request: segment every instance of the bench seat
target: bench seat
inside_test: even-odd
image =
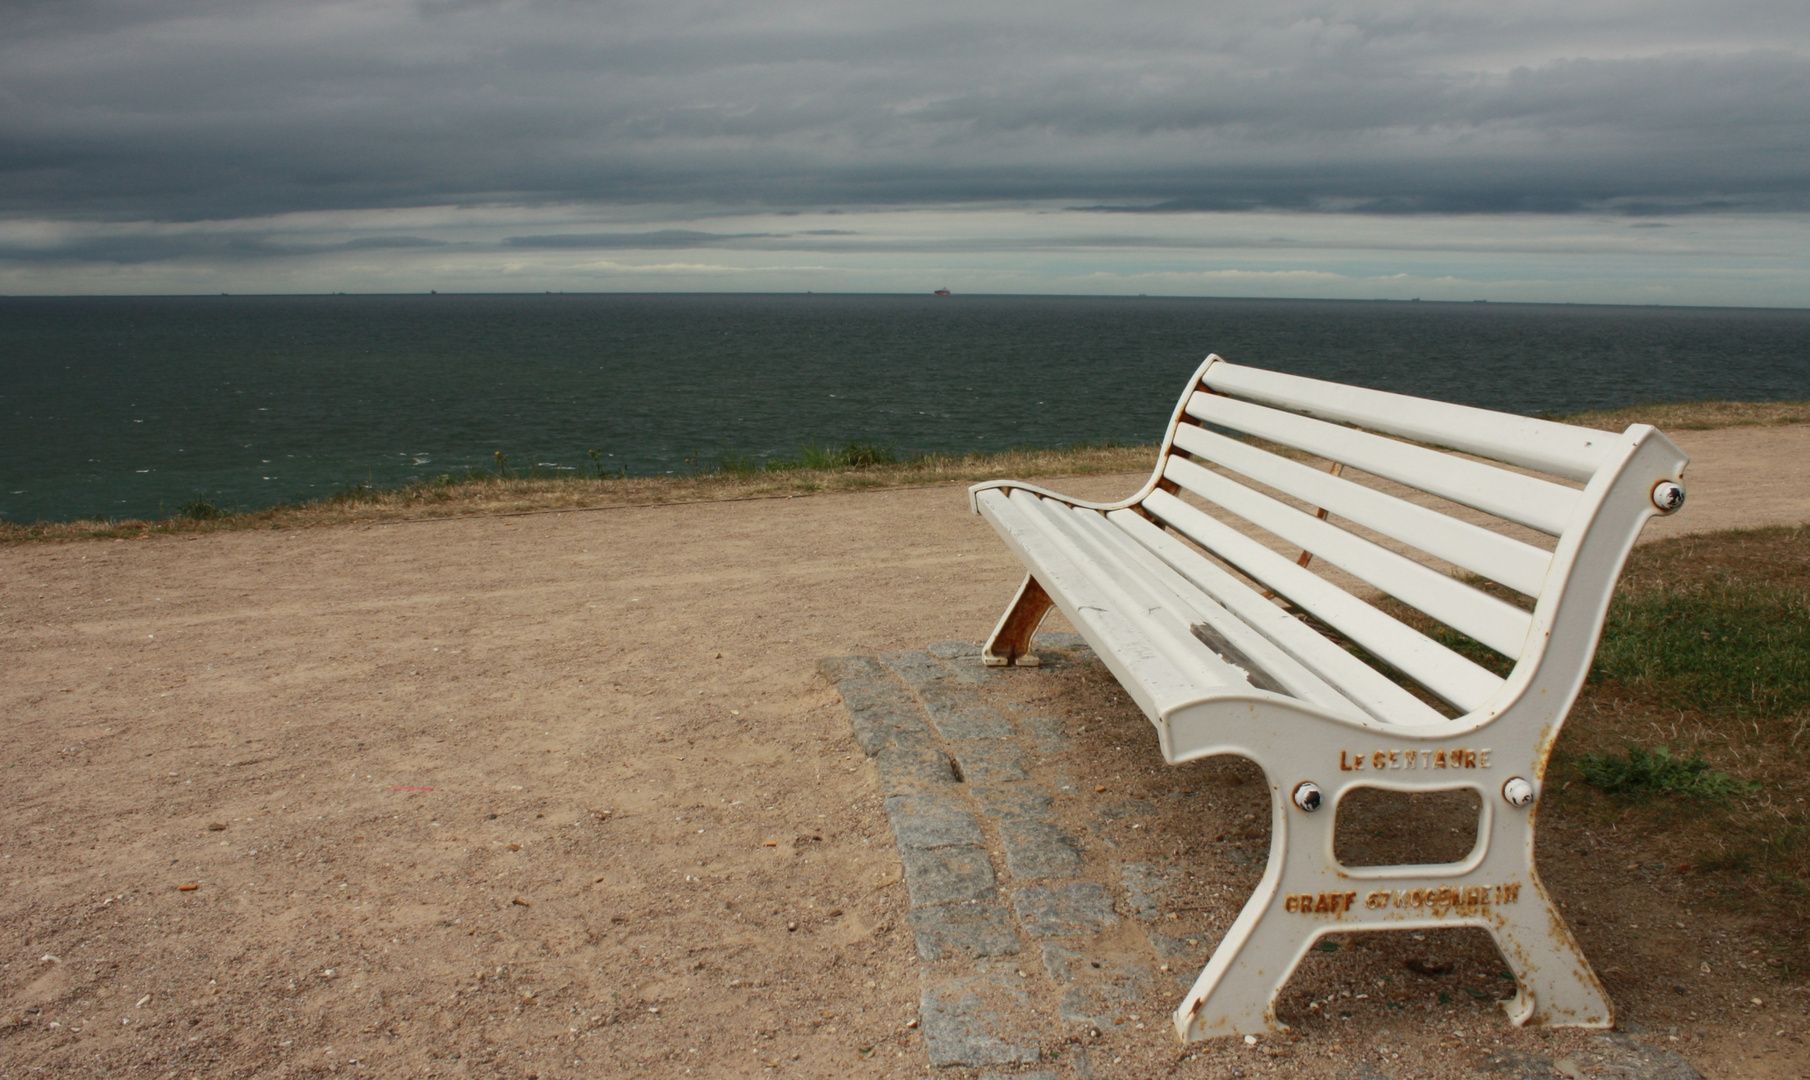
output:
[[[1080,500],[1014,480],[975,485],[969,497],[1028,572],[984,650],[989,665],[1035,665],[1030,636],[1051,607],[1061,610],[1152,722],[1164,758],[1173,764],[1228,752],[1256,760],[1272,789],[1272,848],[1265,876],[1174,1017],[1183,1040],[1278,1028],[1272,1002],[1300,958],[1325,933],[1470,925],[1492,932],[1521,989],[1508,1008],[1514,1021],[1602,1027],[1613,1021],[1608,1000],[1540,883],[1533,863],[1533,820],[1548,753],[1589,668],[1616,577],[1645,520],[1682,504],[1685,455],[1646,424],[1618,434],[1232,365],[1213,355],[1196,371],[1177,404],[1150,480],[1131,497],[1111,504]],[[1470,788],[1483,800],[1475,849],[1452,864],[1353,868],[1332,856],[1338,801],[1364,786],[1413,791]],[[1383,596],[1425,617],[1402,619]]]

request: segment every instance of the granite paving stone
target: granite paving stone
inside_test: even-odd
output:
[[[1052,806],[1052,798],[1040,788],[1030,783],[976,784],[971,782],[969,789],[984,815],[992,818],[1039,817],[1047,815]]]
[[[927,652],[919,651],[904,651],[880,655],[879,660],[894,672],[915,690],[920,692],[927,687],[934,685],[948,676],[948,672],[936,658]]]
[[[917,908],[972,901],[989,901],[996,897],[996,877],[984,848],[963,846],[930,849],[902,848],[899,852],[911,907]]]
[[[1019,722],[1021,728],[1039,753],[1051,755],[1065,751],[1070,744],[1059,719],[1046,716],[1035,716],[1022,719]]]
[[[1029,780],[1022,751],[1010,742],[986,740],[954,744],[951,748],[965,783],[972,784],[993,784]]]
[[[996,669],[986,667],[983,662],[979,645],[965,642],[938,642],[927,647],[927,651],[943,660],[947,671],[957,682],[970,685],[982,683],[988,680]]]
[[[1172,938],[1148,929],[1146,935],[1158,959],[1169,966],[1168,976],[1178,989],[1185,990],[1191,987],[1208,960],[1208,950],[1199,943],[1199,939],[1191,939],[1196,942],[1190,946],[1187,939]]]
[[[925,650],[944,661],[965,658],[979,659],[981,655],[981,646],[974,643],[955,641],[931,643]]]
[[[853,678],[884,678],[888,673],[874,656],[848,656],[822,659],[819,663],[819,670],[834,683]]]
[[[1510,1080],[1547,1080],[1551,1078],[1581,1076],[1628,1077],[1640,1080],[1702,1080],[1701,1074],[1682,1056],[1668,1049],[1649,1045],[1625,1033],[1612,1032],[1591,1037],[1588,1049],[1570,1058],[1551,1059],[1529,1052],[1501,1049],[1483,1055],[1475,1061],[1479,1074]]]
[[[1081,950],[1051,941],[1044,941],[1039,947],[1045,971],[1051,981],[1059,985],[1068,985],[1104,968],[1104,962],[1091,956]]]
[[[1093,933],[1118,922],[1110,892],[1098,883],[1082,881],[1053,886],[1029,886],[1015,890],[1013,904],[1021,924],[1029,935],[1039,938],[1077,936]]]
[[[1020,952],[1020,942],[1010,915],[1001,905],[987,903],[955,904],[917,909],[908,913],[920,959],[930,963],[953,958],[966,959],[1012,955]]]
[[[949,740],[1002,740],[1011,738],[1016,732],[1009,720],[995,709],[976,699],[971,693],[959,687],[929,686],[919,691],[925,711],[940,735]]]
[[[850,710],[850,720],[857,743],[865,753],[871,756],[890,745],[932,747],[932,734],[921,718],[923,713],[913,703],[900,704],[882,704]]]
[[[979,823],[964,799],[952,791],[890,796],[885,799],[885,806],[896,842],[900,847],[926,849],[959,846],[983,846],[984,839]]]
[[[1005,850],[1005,864],[1008,873],[1016,880],[1029,881],[1057,877],[1074,877],[1083,865],[1082,852],[1073,840],[1055,824],[1049,821],[1019,817],[1002,820],[1000,830]]]
[[[955,776],[950,760],[942,751],[926,746],[907,746],[893,745],[880,750],[873,757],[883,790],[887,795],[921,793],[955,784]]]
[[[879,706],[895,706],[910,707],[914,703],[910,692],[899,680],[889,677],[849,677],[837,681],[837,689],[845,704],[851,710],[861,710]]]
[[[1125,863],[1119,868],[1128,908],[1135,917],[1146,921],[1156,919],[1161,912],[1158,896],[1167,886],[1167,878],[1152,865],[1141,863]]]
[[[923,990],[920,1003],[920,1027],[932,1066],[939,1067],[1035,1063],[1041,1058],[1038,1046],[1027,1038],[1020,1014],[1028,1012],[1031,1003],[1013,975],[1005,972],[993,972],[951,979]]]
[[[1078,1027],[1090,1027],[1105,1030],[1129,1021],[1129,1014],[1138,1004],[1144,992],[1143,988],[1133,985],[1102,981],[1077,984],[1064,990],[1058,1002],[1058,1017],[1063,1023]]]

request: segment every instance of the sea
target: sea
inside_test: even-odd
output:
[[[864,295],[457,295],[0,298],[0,520],[20,522],[163,516],[198,498],[231,511],[309,500],[360,485],[394,486],[480,468],[582,473],[673,474],[797,457],[802,447],[873,443],[904,454],[1157,441],[1185,380],[1209,352],[1245,364],[1525,414],[1704,399],[1810,399],[1810,310],[1136,297]]]

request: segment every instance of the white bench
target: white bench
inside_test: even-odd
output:
[[[1150,480],[1129,500],[1095,504],[1009,480],[975,485],[969,497],[1029,571],[984,650],[988,665],[1035,665],[1030,636],[1052,605],[1063,611],[1150,719],[1169,763],[1231,753],[1253,759],[1267,775],[1273,808],[1270,859],[1259,884],[1173,1017],[1182,1040],[1278,1029],[1273,1000],[1315,940],[1329,933],[1471,926],[1489,931],[1518,980],[1519,993],[1505,1005],[1513,1022],[1608,1028],[1612,1005],[1540,882],[1534,863],[1534,819],[1548,754],[1588,671],[1617,576],[1646,519],[1682,505],[1684,453],[1649,425],[1618,434],[1238,366],[1211,355],[1185,387]],[[1344,866],[1333,855],[1339,801],[1363,786],[1410,792],[1472,788],[1483,801],[1474,849],[1461,861],[1434,865]],[[1353,590],[1393,597],[1513,662],[1505,679],[1382,610]],[[1482,578],[1528,600],[1519,606],[1472,584]],[[1379,668],[1379,662],[1415,684],[1418,694]]]

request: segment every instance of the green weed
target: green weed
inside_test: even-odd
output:
[[[807,445],[801,448],[796,459],[772,459],[766,463],[765,470],[772,471],[855,469],[862,470],[904,462],[893,445],[851,440],[841,447]]]
[[[1605,792],[1639,798],[1663,794],[1714,802],[1725,802],[1732,796],[1757,789],[1758,783],[1737,781],[1724,772],[1712,770],[1698,752],[1687,758],[1674,758],[1666,746],[1658,746],[1649,751],[1638,746],[1629,746],[1625,754],[1584,754],[1575,762],[1584,779]]]
[[[203,496],[198,496],[179,507],[178,516],[184,518],[197,521],[209,521],[229,516],[227,512],[210,500]]]
[[[592,449],[587,452],[593,464],[595,478],[599,480],[612,479],[627,479],[628,474],[625,466],[617,466],[613,468],[607,468],[604,461],[604,455],[600,450]]]

